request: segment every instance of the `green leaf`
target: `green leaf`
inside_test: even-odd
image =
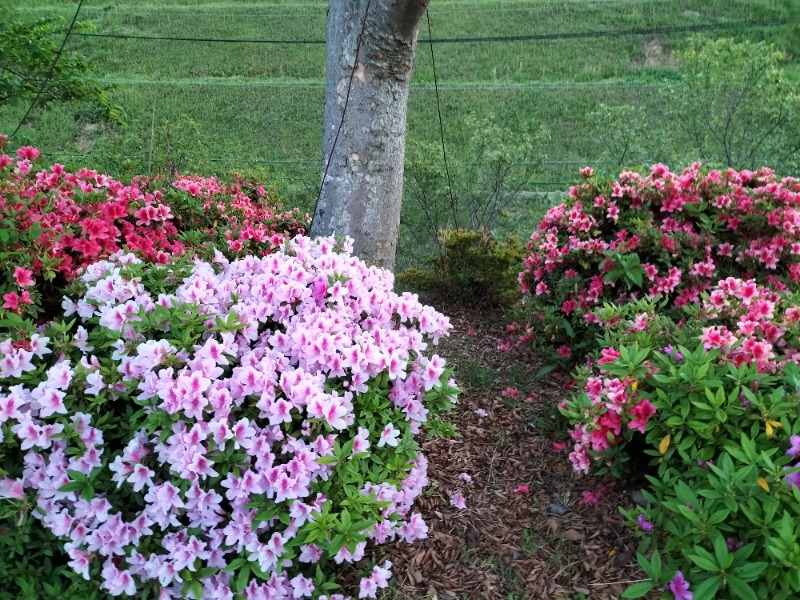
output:
[[[734,568],[733,573],[742,580],[748,582],[753,581],[767,569],[769,563],[763,562],[753,562]]]
[[[695,546],[694,551],[695,549],[696,554],[691,554],[687,557],[700,568],[710,572],[719,572],[720,568],[716,563],[713,556],[707,551],[701,547]]]
[[[727,586],[733,596],[742,600],[757,600],[756,593],[748,584],[732,574],[727,574]]]
[[[558,364],[547,364],[535,374],[534,379],[538,381],[542,379],[550,373],[554,371],[558,368]]]
[[[713,600],[716,598],[716,594],[720,587],[721,583],[721,576],[714,576],[699,584],[693,593],[693,600]]]
[[[651,581],[644,581],[635,584],[627,588],[622,594],[622,598],[637,598],[644,597],[655,588],[655,583]]]
[[[230,562],[222,571],[225,572],[233,572],[248,563],[247,559],[243,557],[239,557]]]
[[[717,564],[721,570],[725,570],[733,563],[733,555],[728,550],[726,541],[720,533],[714,536],[712,543]]]
[[[202,584],[197,580],[193,580],[190,587],[193,594],[195,600],[201,600],[203,597],[203,591]]]
[[[236,579],[237,587],[239,591],[243,590],[247,585],[249,581],[250,577],[250,569],[249,565],[245,565],[239,573]]]
[[[60,487],[58,491],[61,492],[74,492],[83,490],[86,485],[86,482],[80,482],[72,481]]]

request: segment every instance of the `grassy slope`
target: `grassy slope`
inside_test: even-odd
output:
[[[237,168],[278,177],[299,199],[312,197],[318,176],[324,75],[324,46],[128,40],[74,37],[68,48],[90,57],[98,73],[117,84],[112,97],[128,111],[130,128],[121,132],[85,124],[92,118],[85,116],[78,123],[67,108],[52,109],[23,131],[24,141],[33,142],[69,166],[88,164],[120,174],[140,172],[172,157],[182,169],[225,173]],[[686,33],[517,42],[438,44],[434,46],[447,136],[450,144],[459,144],[468,134],[460,119],[465,112],[492,113],[513,126],[534,122],[548,123],[553,139],[547,155],[553,161],[540,176],[542,190],[572,180],[577,161],[591,161],[602,149],[587,133],[586,114],[599,103],[635,102],[657,113],[659,83],[673,76],[671,53],[686,40]],[[430,15],[435,38],[508,36],[675,27],[787,17],[800,11],[792,0],[661,0],[545,1],[433,0]],[[243,39],[324,39],[326,2],[206,2],[202,0],[172,0],[165,4],[106,0],[87,0],[81,16],[102,33]],[[429,47],[420,43],[409,112],[409,140],[435,140],[439,137]],[[75,5],[71,0],[13,0],[25,15],[57,14],[70,18]],[[766,38],[796,49],[797,27],[739,32],[752,38]],[[0,109],[0,132],[14,127],[24,107]]]

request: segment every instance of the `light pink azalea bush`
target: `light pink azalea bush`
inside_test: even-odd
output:
[[[110,595],[156,594],[160,598],[344,598],[335,579],[343,564],[361,561],[367,543],[410,542],[425,536],[428,528],[411,506],[426,484],[426,461],[413,437],[433,415],[451,405],[457,392],[442,359],[429,348],[450,330],[447,318],[420,304],[415,296],[393,294],[391,273],[365,265],[331,239],[313,240],[298,236],[267,257],[246,257],[231,263],[218,253],[214,261],[152,265],[122,251],[86,267],[63,304],[68,323],[49,323],[30,336],[15,333],[0,342],[0,440],[4,456],[18,455],[17,469],[0,482],[0,496],[22,514],[27,510],[63,541],[72,568],[87,578],[97,578]],[[361,571],[358,598],[374,597],[390,575],[390,563]]]
[[[648,473],[647,508],[626,512],[629,523],[642,537],[638,561],[650,580],[634,585],[624,597],[641,597],[663,584],[666,598],[794,598],[800,591],[800,424],[798,419],[800,384],[800,310],[796,294],[775,291],[752,280],[729,277],[702,294],[700,305],[683,307],[684,319],[676,323],[659,311],[664,302],[644,300],[620,306],[609,305],[595,312],[606,325],[598,341],[602,351],[590,366],[577,370],[580,390],[559,407],[573,427],[570,459],[576,472],[629,474],[632,446],[648,448],[635,467]]]
[[[607,302],[622,304],[646,297],[666,299],[661,311],[680,319],[680,308],[699,301],[701,292],[710,290],[718,281],[727,277],[755,278],[758,283],[780,291],[800,282],[800,181],[792,178],[779,179],[767,167],[756,172],[728,170],[704,172],[698,163],[676,174],[660,163],[644,174],[624,170],[614,182],[597,182],[590,168],[583,169],[584,182],[571,187],[568,201],[550,210],[532,235],[520,280],[523,293],[527,295],[523,315],[512,328],[510,344],[543,346],[551,356],[555,348],[562,364],[575,364],[595,348],[594,339],[602,320],[597,311]]]

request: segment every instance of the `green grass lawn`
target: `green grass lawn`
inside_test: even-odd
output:
[[[58,106],[36,115],[17,140],[38,145],[47,155],[72,167],[90,165],[120,176],[151,170],[170,161],[182,169],[216,174],[240,170],[275,179],[292,202],[311,205],[319,179],[325,52],[324,44],[265,44],[116,39],[74,36],[67,47],[90,58],[100,78],[113,83],[112,97],[128,114],[128,127],[124,129],[93,123],[91,115]],[[465,113],[492,114],[513,128],[536,122],[548,125],[552,139],[536,188],[543,190],[564,189],[582,162],[597,161],[603,144],[589,133],[587,115],[599,104],[634,103],[657,117],[662,109],[659,88],[675,77],[673,52],[687,42],[690,32],[679,32],[523,41],[434,43],[447,143],[458,146],[471,134],[462,123]],[[430,13],[434,39],[572,34],[718,26],[753,21],[797,18],[800,12],[794,0],[660,0],[546,1],[432,0]],[[110,0],[87,0],[80,19],[92,24],[95,33],[247,40],[324,40],[327,1],[219,2],[196,0],[172,0],[162,3]],[[408,141],[437,141],[439,133],[427,30],[423,22],[409,107]],[[731,35],[777,42],[795,62],[800,50],[799,26],[712,29],[708,36]],[[61,0],[11,0],[22,16],[31,17],[58,14],[71,19],[76,2]],[[13,130],[26,106],[0,108],[0,131]],[[518,216],[527,215],[528,206],[521,206]]]

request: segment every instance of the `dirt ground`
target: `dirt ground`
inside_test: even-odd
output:
[[[627,584],[643,579],[634,557],[636,541],[624,527],[618,507],[631,506],[630,491],[617,481],[575,477],[565,451],[553,445],[567,440],[563,425],[554,416],[554,406],[565,393],[570,382],[549,377],[543,382],[533,381],[540,365],[497,350],[497,339],[503,335],[503,316],[461,309],[446,309],[454,325],[450,338],[437,351],[455,367],[457,383],[463,388],[459,404],[446,418],[457,426],[458,438],[427,440],[422,444],[429,461],[430,488],[416,502],[430,529],[429,538],[411,545],[400,543],[372,550],[372,560],[392,560],[393,582],[384,600],[485,598],[492,600],[619,599]],[[583,504],[583,491],[593,491],[602,490],[597,504]],[[461,492],[467,507],[460,510],[451,505],[451,494]],[[509,387],[519,390],[517,398],[500,395]],[[459,477],[463,472],[471,477],[469,484]]]

